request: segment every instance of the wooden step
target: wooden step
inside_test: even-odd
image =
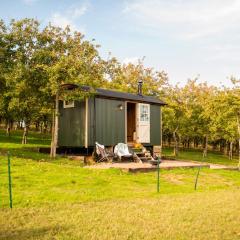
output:
[[[135,151],[135,154],[139,157],[145,157],[145,153],[141,152],[142,153],[136,153]]]
[[[142,148],[135,148],[131,147],[132,151],[134,151],[136,153],[140,152],[141,153],[142,152]]]
[[[152,160],[152,158],[150,157],[139,157],[142,162],[148,162]]]

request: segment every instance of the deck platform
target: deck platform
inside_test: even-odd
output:
[[[113,162],[115,163],[100,163],[95,165],[87,166],[84,167],[88,168],[101,169],[105,169],[114,168],[121,169],[128,172],[147,172],[156,171],[157,167],[156,165],[153,165],[149,163],[137,163],[131,162],[117,163]],[[160,169],[166,169],[168,170],[178,168],[196,168],[200,166],[208,168],[210,168],[210,164],[202,164],[191,162],[184,161],[166,160],[162,160],[161,164],[160,165]]]

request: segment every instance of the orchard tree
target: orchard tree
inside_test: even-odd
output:
[[[41,55],[43,59],[40,58],[41,66],[42,70],[47,73],[48,81],[42,90],[46,96],[49,96],[51,105],[54,110],[53,121],[53,130],[51,148],[51,157],[56,157],[56,151],[58,134],[59,97],[62,93],[61,85],[65,83],[75,83],[81,85],[87,85],[93,87],[104,86],[105,82],[103,77],[104,63],[99,56],[97,49],[99,46],[83,39],[83,35],[81,33],[77,32],[72,33],[69,27],[63,29],[49,25],[41,32],[41,40],[42,50]],[[77,95],[78,99],[81,96]]]
[[[182,88],[182,94],[184,99],[185,109],[185,115],[186,117],[183,131],[188,134],[186,134],[188,138],[195,139],[200,139],[203,147],[203,156],[207,157],[208,143],[210,135],[211,116],[211,112],[209,109],[209,105],[212,99],[211,98],[216,93],[216,88],[211,86],[209,87],[207,83],[203,83],[197,84],[197,78],[193,80],[189,80],[187,84]]]
[[[39,22],[33,19],[25,19],[18,21],[12,20],[8,29],[1,23],[1,40],[0,44],[7,43],[6,51],[8,58],[4,58],[5,70],[4,81],[1,79],[5,88],[3,96],[0,101],[1,107],[1,112],[4,112],[4,118],[8,118],[7,114],[12,111],[16,114],[14,120],[24,120],[25,124],[22,143],[27,143],[27,136],[28,128],[32,122],[39,118],[49,116],[49,109],[54,112],[52,149],[51,156],[55,157],[56,153],[58,125],[58,102],[61,91],[61,85],[64,83],[76,83],[82,85],[88,85],[94,88],[98,86],[104,86],[105,82],[103,76],[105,63],[99,56],[97,49],[99,46],[83,39],[84,37],[81,33],[77,32],[72,33],[69,27],[63,29],[49,25],[41,30]]]
[[[107,64],[109,80],[109,87],[113,89],[117,89],[123,91],[127,91],[132,93],[136,93],[138,88],[138,84],[139,80],[143,80],[143,86],[142,88],[143,94],[159,97],[161,96],[163,97],[165,93],[165,90],[168,86],[168,78],[167,74],[163,71],[156,71],[152,68],[146,68],[144,65],[144,59],[139,59],[137,64],[130,63],[121,65],[115,58],[109,60]]]
[[[24,19],[19,21],[12,20],[9,27],[7,35],[7,40],[10,44],[10,49],[12,53],[10,59],[11,64],[10,71],[6,75],[6,81],[7,85],[10,89],[8,95],[10,99],[8,108],[13,112],[15,112],[17,117],[15,120],[22,121],[24,122],[24,129],[22,141],[23,145],[27,143],[28,129],[32,121],[33,115],[37,113],[41,107],[41,94],[39,90],[42,86],[43,82],[42,83],[43,78],[38,69],[35,59],[35,55],[39,50],[38,38],[39,34],[39,24],[36,20],[30,19]]]
[[[3,21],[0,21],[0,69],[1,73],[0,78],[0,118],[6,121],[6,133],[9,137],[10,135],[10,127],[13,122],[15,115],[16,111],[11,111],[10,106],[11,99],[12,85],[8,78],[11,74],[14,63],[14,59],[13,58],[14,54],[13,47],[14,46],[13,42],[9,39],[8,30]]]
[[[173,138],[174,143],[173,154],[174,156],[178,156],[179,149],[179,145],[181,138],[181,130],[183,127],[185,118],[185,106],[183,100],[183,96],[180,87],[176,86],[169,88],[169,89],[167,93],[168,97],[166,99],[167,106],[163,108],[163,134],[168,136],[168,137],[172,136]]]

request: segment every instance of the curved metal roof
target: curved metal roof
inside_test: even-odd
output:
[[[151,103],[161,105],[165,105],[167,104],[157,98],[150,96],[135,94],[124,92],[110,90],[98,88],[96,90],[97,94],[95,95],[109,98],[113,98],[127,100],[140,102]]]
[[[160,105],[166,105],[166,103],[162,101],[155,97],[151,96],[135,94],[124,92],[99,88],[96,88],[96,89],[92,91],[95,92],[95,96],[99,97],[115,99],[119,99],[133,101],[147,103],[155,104]],[[80,86],[76,84],[64,84],[60,86],[64,89],[71,90],[77,88],[82,88],[83,91],[90,91],[91,89],[91,87],[87,86]]]

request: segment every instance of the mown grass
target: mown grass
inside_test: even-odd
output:
[[[234,156],[232,160],[229,159],[228,156],[225,155],[219,152],[209,150],[206,158],[204,160],[202,157],[202,150],[198,149],[183,149],[179,151],[179,155],[175,158],[179,160],[196,161],[201,161],[216,164],[221,164],[231,166],[237,166],[238,164],[238,157]],[[165,147],[163,150],[163,154],[166,156],[173,157],[173,149],[168,147]]]
[[[135,174],[125,173],[120,170],[116,169],[101,170],[97,169],[88,169],[82,168],[81,163],[74,161],[75,165],[64,163],[36,161],[13,157],[12,162],[12,171],[13,185],[14,207],[39,206],[46,203],[59,202],[77,202],[100,201],[112,199],[126,199],[152,197],[157,196],[156,191],[156,173]],[[168,171],[161,171],[161,194],[174,193],[189,193],[193,192],[194,182],[196,173],[196,169],[189,170],[181,169]],[[230,171],[215,171],[207,169],[203,169],[201,173],[199,184],[199,191],[206,191],[240,186],[240,180],[236,172]],[[6,207],[8,203],[7,166],[7,161],[1,156],[0,175],[1,173],[1,188],[2,202],[0,205]]]
[[[6,136],[5,131],[0,129],[0,154],[2,155],[7,154],[8,150],[12,156],[28,159],[41,160],[41,159],[50,160],[49,156],[48,155],[39,153],[38,150],[39,147],[49,147],[50,143],[50,136],[46,134],[42,134],[35,132],[30,132],[28,136],[28,144],[24,145],[21,144],[22,134],[22,130],[12,131],[10,137]]]
[[[239,203],[240,199],[240,191],[234,192],[230,190],[223,190],[215,192],[174,195],[166,195],[155,198],[135,199],[127,200],[123,199],[72,204],[66,203],[61,204],[45,205],[40,207],[18,208],[11,211],[6,209],[1,211],[0,220],[0,239],[88,239],[105,240],[114,239],[118,240],[127,239],[147,239],[145,240],[156,239],[166,240],[173,239],[179,240],[192,239],[207,239],[236,240],[240,238],[240,231],[239,227],[240,217],[240,207]]]
[[[23,131],[19,130],[11,131],[11,133],[10,137],[6,136],[5,131],[1,129],[0,130],[0,143],[1,148],[6,148],[10,149],[19,148],[23,148],[23,146],[21,143],[21,142]],[[34,147],[46,147],[50,145],[50,135],[48,134],[43,134],[36,132],[31,131],[28,136],[28,144],[25,146],[29,148]]]
[[[82,167],[82,162],[59,157],[54,161],[50,159],[47,154],[41,154],[34,150],[37,146],[48,146],[50,138],[34,133],[30,133],[29,144],[23,147],[20,143],[20,132],[12,136],[10,141],[0,131],[0,239],[147,239],[240,239],[240,230],[239,226],[240,216],[240,175],[238,171],[233,171],[202,169],[200,173],[198,190],[194,192],[194,183],[197,169],[191,169],[161,170],[160,187],[160,193],[156,193],[156,173],[145,173],[133,174],[114,169],[103,170],[95,169],[87,169]],[[8,191],[7,158],[6,154],[8,150],[12,153],[13,210],[8,209]]]

